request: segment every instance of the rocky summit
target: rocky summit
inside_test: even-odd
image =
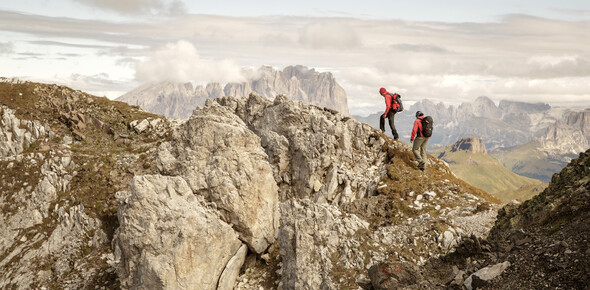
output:
[[[464,137],[460,139],[451,146],[451,152],[464,151],[468,151],[474,153],[478,153],[487,154],[487,151],[485,146],[482,140],[481,139],[476,137],[471,136],[469,137]]]
[[[0,288],[107,289],[427,289],[454,287],[478,287],[482,281],[494,281],[520,263],[510,251],[528,243],[519,239],[503,247],[485,239],[496,218],[499,200],[455,177],[445,163],[429,155],[426,172],[418,171],[410,147],[338,112],[293,100],[281,95],[271,99],[252,94],[244,98],[225,97],[209,100],[182,123],[144,112],[138,108],[58,86],[3,79],[0,85],[2,153],[0,161],[1,173]],[[527,210],[503,208],[493,237],[502,237],[518,223],[505,220]],[[571,219],[558,219],[560,228],[573,224],[578,215],[570,215]],[[571,252],[578,254],[578,242],[565,240]],[[549,204],[542,201],[530,206],[535,212]],[[571,212],[585,212],[586,207],[577,203]],[[572,184],[571,194],[578,194],[577,184]],[[581,167],[570,175],[586,170]]]

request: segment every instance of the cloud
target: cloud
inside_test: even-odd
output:
[[[389,47],[392,49],[395,53],[395,51],[414,52],[430,53],[443,54],[448,53],[447,49],[444,48],[439,46],[434,45],[422,44],[413,44],[402,43],[398,44],[394,44]]]
[[[338,20],[336,21],[324,21],[312,22],[305,26],[301,33],[299,41],[304,45],[315,49],[328,48],[345,50],[359,47],[361,43],[360,39],[353,27],[350,26],[343,21]]]
[[[167,44],[150,55],[148,60],[136,63],[136,79],[143,82],[150,81],[158,81],[165,80],[187,82],[185,81],[208,82],[238,82],[244,80],[241,72],[241,68],[232,61],[227,59],[223,60],[204,59],[200,57],[195,47],[189,42],[181,40],[175,43],[169,43]]]
[[[278,68],[299,64],[315,68],[328,68],[347,92],[351,113],[381,110],[382,101],[374,91],[380,87],[393,88],[410,101],[428,98],[435,101],[456,102],[469,101],[484,94],[496,101],[503,99],[546,101],[553,105],[568,99],[566,103],[589,107],[590,49],[586,40],[590,21],[560,21],[522,15],[510,15],[492,23],[455,23],[343,18],[295,17],[291,16],[241,17],[184,14],[176,17],[147,22],[134,19],[124,22],[115,22],[34,15],[0,11],[0,27],[6,36],[0,50],[17,57],[21,53],[45,51],[35,45],[58,45],[61,52],[92,55],[98,60],[86,66],[93,69],[84,73],[91,75],[98,71],[109,72],[109,76],[129,74],[129,79],[145,81],[163,79],[226,82],[241,79],[240,68],[268,65]],[[54,71],[64,66],[40,69],[38,60],[26,62],[0,55],[0,62],[12,65],[7,71],[29,66],[29,70],[19,74],[29,75],[34,71]],[[171,1],[144,1],[145,7],[160,7]],[[143,10],[135,0],[134,8],[127,11]],[[93,5],[120,5],[109,1],[99,4]],[[112,67],[99,67],[108,62]],[[74,61],[83,61],[81,56]]]
[[[4,43],[0,43],[0,55],[4,54],[8,54],[13,52],[13,50],[14,46],[12,42],[6,42]]]
[[[90,6],[105,10],[114,11],[123,14],[145,14],[168,15],[176,15],[185,13],[187,9],[182,1],[178,0],[173,0],[169,1],[163,0],[123,0],[125,1],[117,0],[72,0],[85,5]]]

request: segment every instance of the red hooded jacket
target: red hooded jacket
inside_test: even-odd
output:
[[[412,131],[410,140],[413,141],[415,137],[422,137],[422,129],[423,131],[422,122],[422,118],[423,120],[425,116],[423,115],[419,116],[418,116],[415,121],[414,124]]]
[[[388,92],[385,92],[384,96],[386,105],[386,109],[384,113],[384,116],[388,116],[387,115],[390,109],[395,110],[396,110],[399,108],[399,104],[397,102],[395,103],[392,101],[394,97],[394,95]]]

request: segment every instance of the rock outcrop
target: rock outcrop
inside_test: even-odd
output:
[[[581,152],[590,147],[590,109],[579,112],[573,112],[569,114],[566,120],[560,120],[549,127],[544,135],[540,139],[540,150],[546,152],[551,156],[562,157],[562,155],[576,156]],[[571,159],[568,158],[563,161],[568,161]]]
[[[264,255],[276,238],[280,252],[282,288],[335,289],[355,285],[356,277],[366,276],[367,267],[391,257],[397,257],[415,265],[423,264],[427,257],[449,252],[460,240],[462,234],[472,234],[490,225],[492,211],[475,211],[481,200],[468,189],[456,189],[457,181],[443,180],[440,188],[433,186],[423,192],[407,192],[403,203],[413,212],[428,208],[441,212],[434,215],[400,215],[403,221],[384,227],[367,220],[372,213],[362,210],[366,201],[384,213],[395,209],[379,202],[389,193],[385,187],[378,188],[391,163],[403,154],[411,154],[409,146],[386,138],[375,130],[334,111],[290,100],[280,95],[272,101],[252,93],[248,98],[223,97],[206,102],[205,107],[194,111],[190,119],[176,128],[170,141],[158,146],[156,162],[160,175],[144,177],[162,181],[158,188],[176,188],[176,183],[183,180],[188,190],[217,214],[221,224],[226,223],[248,248],[248,255]],[[121,221],[115,240],[118,248],[135,250],[119,251],[115,257],[120,263],[118,273],[128,287],[141,287],[146,272],[138,269],[153,268],[153,263],[142,258],[140,254],[153,248],[133,241],[149,240],[164,234],[157,231],[144,238],[144,231]],[[219,278],[220,269],[228,268],[230,252],[208,251],[214,272],[201,270],[191,276],[199,277],[204,272]],[[164,247],[152,254],[153,260],[169,266],[178,260],[196,264],[187,268],[199,268],[197,261],[185,261],[178,252],[165,252]],[[154,224],[155,229],[167,229],[167,217],[161,221],[148,217],[149,222],[141,222],[141,212],[137,210],[134,224]],[[433,173],[453,179],[442,163],[430,157]],[[135,204],[139,198],[138,186],[132,185],[128,202],[120,198],[121,203]],[[162,207],[160,216],[168,216],[168,206],[162,201],[137,208]],[[183,277],[151,273],[164,281],[183,280]],[[413,176],[407,166],[415,166],[401,159],[397,161],[408,177]],[[118,217],[123,221],[133,207],[121,206]],[[430,225],[444,221],[440,231],[429,232]],[[232,259],[240,268],[244,260],[241,256]],[[464,207],[465,211],[447,206],[449,202]],[[477,217],[471,223],[461,220],[469,216]],[[342,271],[355,274],[346,278],[339,275]],[[169,284],[152,284],[157,288],[167,288]],[[458,190],[461,196],[453,197],[452,190]],[[205,228],[195,228],[194,232],[204,232]],[[239,285],[249,285],[241,277]],[[234,281],[226,280],[225,285],[234,285]],[[187,283],[175,287],[190,288]],[[415,242],[407,247],[408,239]],[[128,265],[136,265],[132,272]],[[167,198],[165,193],[157,198]]]
[[[216,204],[226,222],[232,224],[251,249],[257,253],[262,253],[275,241],[278,228],[278,190],[265,151],[260,145],[260,138],[247,128],[243,121],[229,109],[212,103],[212,105],[198,111],[185,123],[176,130],[172,141],[162,144],[159,149],[157,161],[159,170],[165,175],[180,176],[185,178],[193,193],[203,196],[208,200]]]
[[[233,266],[232,260],[244,260],[246,253],[245,248],[230,225],[222,221],[217,210],[211,209],[201,196],[195,195],[185,180],[180,177],[171,177],[156,175],[134,177],[130,192],[120,192],[118,196],[119,204],[118,218],[120,223],[114,242],[115,261],[119,262],[118,273],[123,288],[144,289],[229,289],[232,287],[218,288],[218,285],[232,285],[241,266]],[[223,278],[234,280],[225,282]]]
[[[149,172],[149,161],[123,149],[149,151],[141,146],[150,146],[149,138],[161,138],[165,135],[152,134],[157,130],[166,127],[167,122],[157,122],[155,116],[140,112],[130,107],[55,85],[46,85],[0,78],[0,143],[0,271],[0,288],[22,289],[43,288],[77,289],[82,288],[118,287],[114,268],[109,265],[112,255],[110,244],[115,225],[116,202],[113,195],[122,184],[126,184],[133,172]],[[150,118],[141,136],[125,123]]]
[[[451,146],[451,152],[463,151],[467,151],[473,153],[478,153],[487,154],[487,151],[485,145],[482,140],[476,137],[471,136],[469,137],[464,137],[460,139]]]

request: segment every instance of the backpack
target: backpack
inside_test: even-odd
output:
[[[433,126],[434,123],[432,117],[430,116],[426,116],[421,120],[422,126],[422,132],[421,132],[423,137],[430,137],[432,136]]]
[[[403,109],[403,105],[401,99],[401,95],[394,93],[392,96],[392,104],[396,104],[396,102],[399,106],[396,112],[401,112],[405,109]]]

